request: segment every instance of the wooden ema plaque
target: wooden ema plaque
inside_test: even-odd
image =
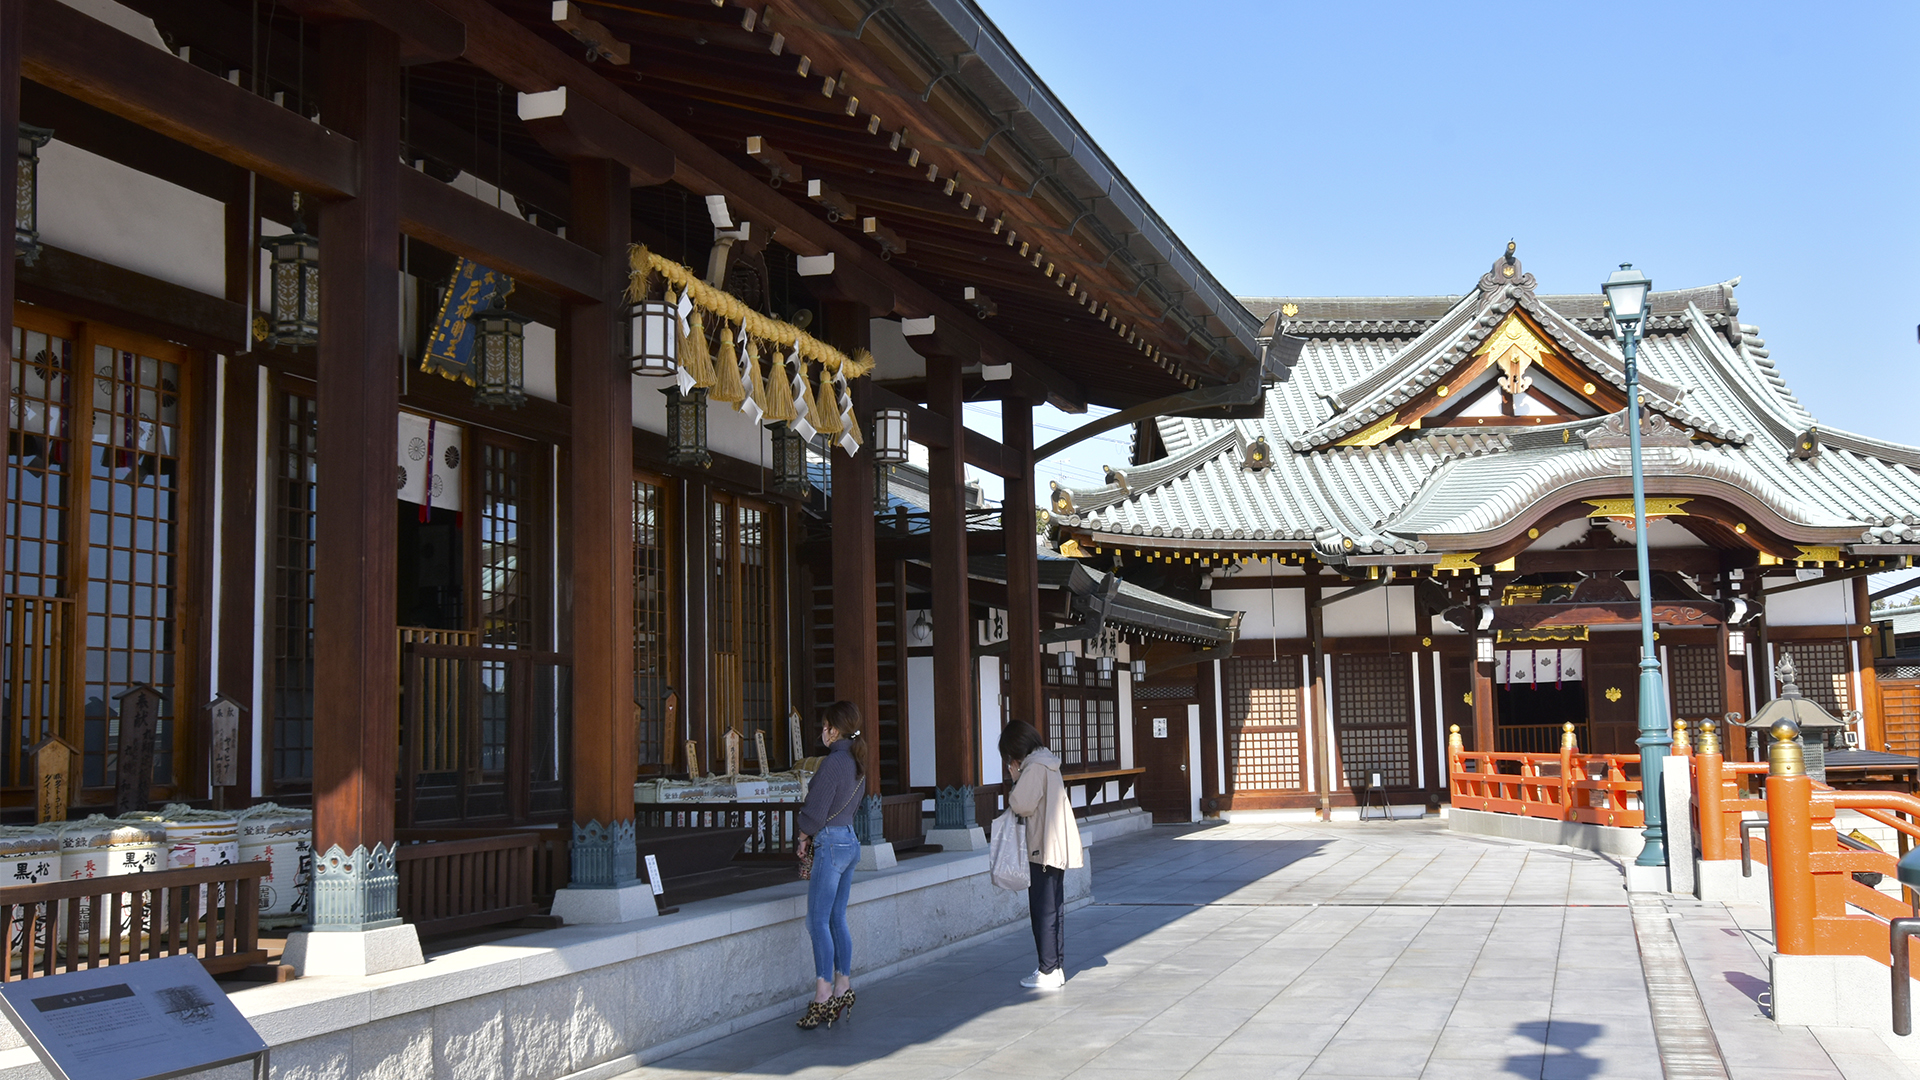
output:
[[[215,697],[209,705],[210,725],[210,749],[209,770],[210,784],[215,787],[229,787],[239,784],[239,728],[244,709],[238,702],[223,693]]]
[[[36,823],[65,822],[68,818],[76,749],[56,735],[42,741],[32,749],[36,782]]]
[[[149,685],[139,684],[118,696],[119,712],[117,751],[115,813],[121,815],[143,808],[147,803],[151,785],[160,694]]]

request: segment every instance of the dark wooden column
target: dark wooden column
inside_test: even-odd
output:
[[[1304,599],[1308,624],[1310,656],[1310,720],[1315,734],[1314,793],[1318,795],[1322,819],[1330,819],[1331,809],[1333,746],[1334,732],[1327,701],[1327,688],[1325,684],[1324,611],[1319,602],[1323,594],[1320,572],[1318,566],[1309,566]]]
[[[1010,719],[1021,719],[1039,728],[1044,728],[1044,706],[1040,643],[1035,487],[1033,448],[1032,401],[1010,397],[1002,402],[1002,438],[1005,468],[1020,475],[1005,475],[1002,525],[1006,540],[1007,566],[1008,641]]]
[[[934,657],[933,678],[937,828],[971,828],[975,823],[973,788],[978,778],[975,734],[978,722],[972,687],[972,622],[969,610],[961,378],[959,360],[950,356],[930,356],[926,359],[928,410],[948,420],[948,445],[929,447],[930,539]]]
[[[259,616],[254,587],[257,546],[259,363],[249,352],[226,356],[221,423],[226,431],[220,459],[213,466],[220,471],[222,488],[220,536],[221,552],[219,664],[213,672],[213,693],[227,695],[249,711],[242,714],[235,750],[236,784],[215,790],[223,808],[245,807],[251,803],[253,789],[256,620]],[[243,173],[233,185],[225,205],[225,241],[226,299],[244,304],[250,301],[258,269],[252,175]]]
[[[633,714],[632,627],[632,422],[631,377],[618,343],[631,213],[629,169],[605,158],[573,160],[569,238],[599,255],[601,300],[573,305],[569,310],[572,464],[569,516],[573,554],[570,599],[573,646],[573,830],[571,887],[610,887],[635,879],[633,786],[637,761]]]
[[[324,254],[316,390],[318,413],[314,798],[317,853],[335,849],[358,862],[357,850],[392,842],[397,763],[396,516],[399,296],[397,171],[391,166],[400,153],[400,70],[397,38],[390,32],[367,23],[330,23],[321,30],[321,99],[323,123],[358,143],[359,196],[321,205],[318,229]],[[327,929],[367,929],[398,917],[392,901],[365,887],[371,868],[363,863],[342,910],[323,910],[330,895],[323,856],[316,878],[315,926]]]
[[[861,417],[868,439],[854,456],[836,448],[829,450],[831,477],[834,697],[854,703],[869,730],[866,778],[869,797],[879,795],[877,586],[874,517],[875,464],[872,451],[871,412],[864,399],[866,388],[855,381],[855,415]],[[868,347],[870,336],[870,311],[863,303],[835,300],[824,303],[826,341],[844,353]],[[806,717],[809,726],[818,718]]]
[[[21,41],[27,0],[0,0],[0,206],[16,206],[17,150],[21,85]],[[9,225],[0,241],[0,341],[5,341],[11,359],[12,311],[15,300],[16,259],[13,229]],[[0,401],[11,401],[11,363],[0,365]],[[0,409],[0,446],[10,445],[10,409]],[[4,515],[0,515],[0,547],[6,540]]]

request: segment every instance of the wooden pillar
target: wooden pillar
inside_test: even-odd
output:
[[[1872,636],[1861,632],[1861,628],[1872,628],[1869,577],[1861,576],[1853,579],[1854,647],[1858,652],[1860,669],[1862,710],[1864,714],[1864,749],[1883,751],[1889,746],[1885,731],[1884,715],[1875,662]]]
[[[27,0],[0,0],[0,206],[16,206],[17,153],[19,114],[21,95],[21,41]],[[0,241],[0,341],[4,341],[11,359],[12,316],[15,299],[16,258],[13,229],[9,225]],[[0,401],[11,401],[11,363],[0,365]],[[0,446],[9,446],[11,409],[0,408]],[[0,547],[5,547],[6,516],[0,513]]]
[[[316,861],[315,926],[326,929],[367,929],[398,918],[392,895],[369,890],[365,854],[393,840],[397,737],[396,559],[397,505],[394,490],[397,449],[399,302],[397,161],[400,151],[400,67],[397,37],[385,29],[361,21],[326,24],[321,30],[321,107],[325,125],[358,142],[359,197],[321,205],[318,230],[324,253],[316,389],[318,416],[314,732],[315,851],[328,853]],[[362,865],[332,911],[325,866],[334,853]]]
[[[1316,759],[1314,763],[1315,783],[1314,793],[1319,796],[1319,810],[1323,819],[1330,819],[1334,729],[1327,697],[1323,609],[1319,604],[1322,594],[1319,566],[1310,566],[1305,587],[1305,603],[1308,620],[1311,699],[1310,703]]]
[[[213,789],[218,805],[227,809],[251,804],[254,778],[255,627],[259,612],[254,586],[257,551],[258,499],[259,364],[251,353],[236,353],[225,357],[220,423],[224,432],[220,458],[213,466],[221,473],[220,537],[221,547],[219,664],[212,674],[212,692],[228,696],[246,708],[237,731],[235,785]],[[251,300],[258,267],[252,175],[247,173],[234,184],[225,207],[225,241],[226,299],[244,304]]]
[[[855,396],[855,415],[862,418],[868,439],[853,456],[836,447],[831,450],[831,490],[834,681],[834,698],[853,702],[868,730],[867,792],[871,797],[879,794],[877,581],[874,518],[875,463],[872,450],[871,409],[865,404],[865,387],[856,380],[851,389]],[[868,346],[870,312],[864,305],[850,301],[828,301],[825,305],[827,342],[847,355]]]
[[[1428,746],[1424,756],[1429,766],[1427,791],[1444,793],[1448,790],[1445,711],[1444,696],[1441,686],[1434,681],[1432,659],[1433,613],[1417,600],[1421,589],[1415,581],[1415,632],[1419,639],[1414,651],[1415,660],[1413,692],[1422,700],[1421,723],[1425,729],[1417,740]]]
[[[696,742],[701,758],[696,763],[704,773],[725,750],[715,744],[716,731],[713,723],[711,653],[711,637],[714,570],[711,529],[712,491],[707,483],[696,479],[680,479],[682,512],[678,521],[684,559],[676,583],[683,598],[685,646],[681,650],[680,713],[681,739]]]
[[[929,447],[930,539],[934,657],[935,784],[952,804],[947,815],[936,812],[940,828],[969,828],[974,826],[972,789],[978,778],[975,736],[978,714],[974,706],[971,667],[972,622],[969,610],[961,378],[959,361],[950,355],[926,358],[928,409],[948,420],[948,446]]]
[[[1037,533],[1033,447],[1032,402],[1022,398],[1008,398],[1002,402],[1002,444],[1009,473],[1018,472],[1004,477],[1002,526],[1006,541],[1007,571],[1009,698],[1009,719],[1021,719],[1041,729],[1044,725],[1044,707],[1038,583]]]
[[[573,837],[570,887],[614,887],[635,878],[633,786],[637,765],[633,712],[632,629],[632,426],[631,379],[619,342],[631,213],[629,169],[608,159],[581,159],[570,162],[572,214],[568,238],[599,256],[599,300],[569,307],[572,474],[568,516],[573,550],[570,615],[573,631]]]

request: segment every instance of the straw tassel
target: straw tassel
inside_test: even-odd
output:
[[[841,424],[840,411],[829,372],[822,366],[819,376],[815,404],[811,409],[814,427],[821,433],[831,436],[840,434],[843,429]]]
[[[740,403],[746,399],[746,391],[740,376],[736,344],[731,324],[726,324],[721,330],[719,348],[713,360],[715,379],[714,385],[710,392],[710,401],[735,405],[737,412]]]
[[[768,422],[781,421],[790,423],[799,417],[790,393],[785,358],[775,347],[771,355],[766,382],[764,417]]]
[[[696,387],[712,388],[718,382],[706,336],[705,314],[696,307],[690,318],[685,342],[680,355],[680,361],[692,377]]]
[[[628,258],[630,273],[629,285],[626,296],[627,303],[634,304],[645,300],[652,274],[651,253],[644,245],[634,244],[629,247]],[[668,291],[671,295],[671,286]]]

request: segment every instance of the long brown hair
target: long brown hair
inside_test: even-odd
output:
[[[821,713],[821,721],[852,741],[851,753],[854,761],[857,777],[864,779],[867,753],[867,743],[861,728],[861,720],[859,708],[852,701],[838,700],[824,707]]]

